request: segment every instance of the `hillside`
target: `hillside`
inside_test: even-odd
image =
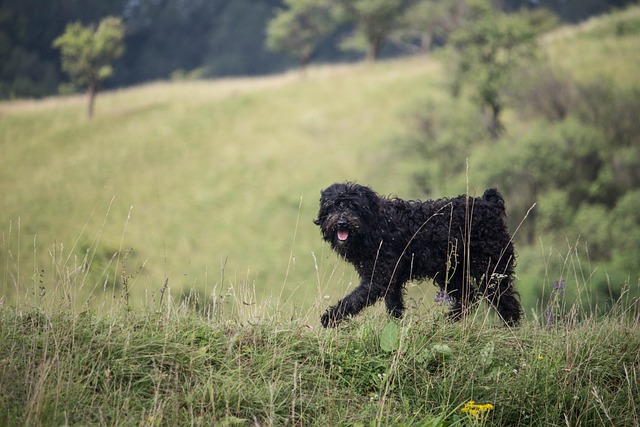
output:
[[[33,303],[41,294],[62,295],[79,306],[99,306],[127,292],[131,305],[151,304],[165,284],[177,295],[191,295],[201,303],[231,295],[253,305],[290,310],[314,310],[343,294],[356,278],[351,268],[339,262],[322,242],[313,221],[320,190],[335,181],[352,180],[371,185],[382,194],[396,194],[405,198],[423,197],[412,181],[416,166],[404,143],[416,130],[415,116],[425,102],[453,109],[440,56],[364,64],[312,68],[303,76],[297,73],[257,78],[151,84],[99,95],[95,120],[87,121],[83,96],[0,103],[0,143],[3,155],[0,176],[2,242],[0,246],[1,292],[12,302]],[[562,29],[544,39],[545,48],[556,65],[578,79],[594,80],[609,78],[629,87],[640,87],[639,34],[632,27],[624,37],[596,36],[600,28],[616,25],[617,20],[635,22],[640,9],[633,8],[621,14],[594,20],[575,28]],[[520,247],[520,276],[528,283],[548,283],[566,271],[552,271],[538,248]],[[485,184],[481,156],[472,157],[468,176],[457,176],[440,196],[451,196],[467,190],[478,193]],[[431,286],[411,287],[411,296],[419,302],[433,291]],[[528,308],[537,306],[536,295],[525,290],[522,297]],[[507,119],[524,134],[531,128],[511,115]],[[591,265],[579,273],[590,278]],[[63,284],[58,279],[63,273],[71,273]]]
[[[313,69],[304,77],[295,73],[267,78],[176,83],[161,83],[100,95],[95,121],[84,118],[84,98],[74,97],[2,104],[3,171],[1,176],[4,236],[2,251],[6,278],[17,278],[17,261],[23,278],[31,284],[34,268],[42,274],[45,288],[57,268],[72,269],[91,262],[92,278],[100,292],[128,275],[131,293],[140,299],[147,290],[159,290],[168,277],[170,287],[222,293],[233,287],[236,292],[242,289],[262,297],[282,292],[285,300],[308,302],[316,297],[319,289],[334,284],[342,273],[329,275],[335,267],[335,259],[327,254],[313,222],[320,190],[333,182],[348,179],[371,183],[383,192],[407,193],[407,177],[389,142],[403,133],[412,105],[427,93],[439,90],[439,64],[426,58],[400,62]],[[10,279],[2,283],[8,293],[16,293]],[[313,252],[316,256],[321,282],[317,284]]]

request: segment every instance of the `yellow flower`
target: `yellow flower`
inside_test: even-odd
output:
[[[494,406],[490,403],[484,404],[477,404],[472,400],[467,403],[464,406],[461,410],[462,413],[467,413],[477,418],[479,415],[489,411],[494,410]]]
[[[543,356],[541,355],[539,355],[538,358],[539,361],[543,360]]]

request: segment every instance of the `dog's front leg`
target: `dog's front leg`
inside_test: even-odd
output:
[[[324,327],[334,327],[338,325],[343,318],[355,315],[368,306],[376,302],[382,295],[380,292],[375,291],[376,287],[372,285],[371,281],[368,279],[362,281],[360,285],[354,289],[351,293],[341,300],[335,305],[328,308],[326,312],[321,317],[321,322]]]

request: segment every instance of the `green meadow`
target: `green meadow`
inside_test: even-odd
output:
[[[160,83],[100,95],[94,121],[84,117],[85,98],[77,97],[5,103],[1,106],[3,163],[2,169],[3,291],[19,300],[31,298],[34,286],[50,287],[61,268],[90,276],[83,290],[72,289],[80,303],[103,293],[119,295],[123,277],[128,277],[132,301],[142,300],[147,292],[159,290],[166,281],[175,292],[226,293],[230,287],[252,293],[252,299],[275,296],[292,304],[307,304],[335,285],[339,277],[352,274],[337,266],[313,224],[321,189],[336,181],[355,180],[375,186],[383,195],[392,192],[411,197],[408,175],[394,149],[393,141],[407,131],[407,118],[416,102],[427,93],[440,90],[440,65],[432,59],[420,58],[372,65],[333,66],[313,69],[303,76],[297,73],[254,79]]]
[[[409,198],[424,198],[412,179],[416,169],[438,171],[439,160],[417,159],[405,143],[416,133],[416,117],[426,103],[458,113],[448,90],[447,70],[440,55],[374,63],[315,67],[303,75],[294,71],[283,75],[208,81],[164,82],[99,94],[95,120],[85,118],[85,98],[80,96],[0,103],[0,143],[2,147],[2,169],[0,173],[2,292],[10,301],[34,303],[34,297],[42,293],[66,294],[79,306],[95,306],[122,294],[122,284],[126,281],[132,305],[143,305],[165,285],[178,295],[196,295],[202,301],[228,294],[240,294],[252,305],[269,299],[281,308],[294,306],[308,308],[326,295],[341,295],[357,278],[328,251],[313,223],[320,190],[333,182],[351,180],[370,185],[380,193]],[[622,13],[589,21],[579,27],[561,28],[541,40],[552,65],[580,80],[609,79],[627,88],[640,85],[639,31],[635,28],[640,9],[632,8]],[[458,162],[469,156],[467,170],[441,184],[435,197],[482,192],[485,186],[502,184],[485,178],[493,156],[491,146],[476,153],[454,152]],[[520,245],[522,263],[543,265],[539,247]],[[528,134],[531,125],[507,111],[505,120],[514,133]],[[538,269],[532,274],[520,273],[527,286],[548,282]],[[56,276],[70,271],[75,281],[68,289],[58,289]],[[523,289],[525,307],[535,307],[537,295]],[[510,224],[513,230],[526,218],[523,212],[515,212]],[[417,292],[419,299],[432,289],[427,285]]]
[[[517,284],[525,310],[525,323],[515,330],[502,326],[484,306],[462,323],[448,324],[430,283],[408,284],[408,315],[399,322],[390,320],[379,303],[337,330],[320,329],[319,316],[328,305],[344,295],[359,280],[352,267],[339,260],[322,241],[314,220],[321,190],[335,181],[351,180],[374,187],[380,194],[411,198],[426,197],[415,175],[432,177],[431,187],[438,197],[481,193],[487,185],[513,187],[512,170],[500,171],[508,156],[519,150],[517,142],[545,128],[510,109],[503,115],[509,138],[462,149],[454,145],[442,148],[463,171],[448,176],[443,158],[424,159],[412,150],[422,115],[432,110],[452,124],[475,109],[470,99],[451,97],[445,53],[365,64],[329,65],[258,78],[160,82],[98,94],[95,117],[88,121],[84,95],[1,102],[0,111],[0,425],[138,425],[355,426],[586,425],[631,426],[640,424],[640,323],[638,278],[613,263],[594,261],[597,245],[588,246],[592,229],[546,231],[529,239],[523,231],[531,218],[521,193],[505,194],[518,255]],[[540,39],[551,66],[583,84],[605,81],[626,92],[640,88],[640,7],[555,30]],[[601,305],[594,288],[609,282],[612,299]]]

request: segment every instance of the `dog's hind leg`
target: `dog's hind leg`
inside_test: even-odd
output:
[[[510,326],[518,326],[522,313],[521,305],[518,299],[518,294],[512,288],[511,284],[507,283],[503,283],[493,288],[496,290],[488,294],[487,296],[491,304],[498,312],[505,323]]]
[[[507,257],[499,258],[496,262],[496,267],[492,269],[493,273],[489,275],[489,279],[484,279],[477,280],[478,283],[482,283],[484,286],[483,292],[489,302],[498,312],[505,323],[510,326],[518,326],[522,313],[522,308],[519,300],[519,296],[513,286],[514,275],[513,260],[513,255]]]
[[[387,312],[394,317],[399,318],[401,317],[404,311],[405,307],[403,299],[403,289],[401,285],[391,284],[385,295],[385,301]]]

